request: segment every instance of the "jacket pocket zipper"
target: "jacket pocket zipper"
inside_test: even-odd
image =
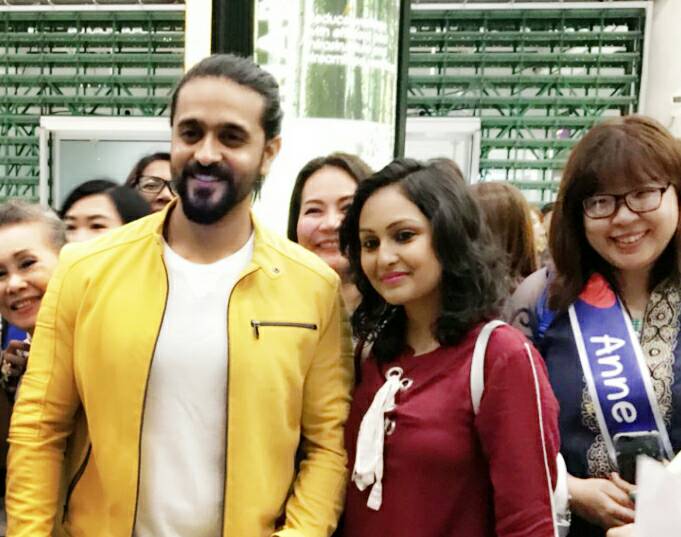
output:
[[[278,321],[265,321],[251,320],[251,325],[254,331],[254,334],[257,340],[260,334],[260,327],[288,327],[301,328],[313,330],[317,330],[317,324],[311,323],[294,322]]]
[[[63,511],[62,522],[66,520],[70,500],[74,490],[76,486],[82,477],[88,464],[91,453],[92,447],[89,443],[85,458],[76,472],[69,485],[66,494]]]

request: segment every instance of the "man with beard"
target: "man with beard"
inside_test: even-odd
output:
[[[193,67],[180,82],[171,100],[171,169],[179,197],[164,210],[88,244],[67,248],[45,295],[11,430],[7,503],[9,536],[47,537],[54,531],[72,536],[143,537],[305,537],[328,536],[336,525],[344,494],[346,474],[342,435],[352,379],[347,336],[342,329],[338,277],[319,258],[264,229],[250,212],[250,201],[279,149],[281,112],[276,81],[249,60],[228,55],[215,55]]]

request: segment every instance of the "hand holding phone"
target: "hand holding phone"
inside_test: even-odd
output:
[[[662,461],[664,459],[658,431],[650,431],[648,432],[620,433],[615,435],[613,439],[616,456],[619,475],[626,481],[635,485],[636,473],[636,462],[639,455],[645,455],[654,459]]]

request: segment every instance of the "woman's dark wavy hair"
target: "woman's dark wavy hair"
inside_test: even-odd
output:
[[[373,288],[361,267],[361,246],[359,234],[360,214],[367,200],[380,189],[394,185],[421,211],[431,224],[433,248],[442,268],[441,296],[442,300],[440,314],[433,329],[434,336],[443,345],[455,345],[475,325],[496,315],[506,294],[505,266],[502,255],[490,236],[477,204],[472,197],[458,167],[451,161],[445,159],[423,162],[407,159],[397,159],[360,184],[340,231],[341,249],[348,258],[355,282],[362,296],[361,302],[352,317],[353,330],[359,340],[373,340],[372,352],[378,360],[388,361],[395,358],[404,350],[407,318],[403,306],[390,306]]]
[[[549,246],[555,265],[556,273],[549,290],[549,306],[556,311],[565,311],[576,299],[593,273],[601,273],[617,292],[619,288],[612,266],[591,247],[586,237],[582,201],[600,191],[607,192],[617,185],[627,185],[631,190],[650,183],[671,183],[679,194],[681,190],[681,144],[658,122],[648,117],[632,115],[608,120],[593,127],[572,150],[564,171],[553,213],[549,236]],[[681,233],[677,232],[653,266],[648,284],[649,290],[668,277],[679,278]]]
[[[334,167],[344,171],[358,184],[372,174],[372,170],[359,156],[341,152],[336,152],[327,156],[319,157],[313,159],[303,166],[299,172],[294,183],[290,200],[287,233],[287,237],[294,242],[298,242],[297,231],[297,226],[302,203],[302,192],[306,183],[311,176],[323,167],[328,166]]]

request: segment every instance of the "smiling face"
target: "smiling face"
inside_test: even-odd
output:
[[[110,197],[105,194],[94,194],[80,199],[70,207],[64,216],[64,221],[66,225],[67,242],[80,242],[94,238],[110,230],[123,225],[123,221]]]
[[[183,211],[188,220],[199,224],[208,225],[218,221],[236,206],[247,206],[251,203],[249,198],[259,178],[265,175],[279,148],[279,137],[266,141],[261,121],[265,103],[263,97],[254,90],[225,78],[209,77],[201,77],[190,80],[182,87],[178,95],[172,131],[171,154],[171,168]]]
[[[338,231],[358,184],[346,171],[334,166],[324,166],[309,177],[306,182],[301,194],[301,206],[297,224],[297,237],[300,244],[318,255],[338,273],[346,272],[348,268],[348,260],[340,254],[339,247]]]
[[[12,324],[23,330],[32,332],[41,302],[49,280],[57,264],[58,253],[49,240],[49,231],[44,224],[31,222],[9,225],[0,229],[0,315]]]
[[[431,311],[434,304],[439,305],[442,268],[433,248],[433,240],[430,222],[417,206],[408,199],[396,184],[379,189],[367,199],[361,211],[359,219],[359,229],[361,248],[361,266],[364,273],[374,288],[383,298],[387,302],[393,305],[403,305],[408,312]]]
[[[674,236],[678,227],[679,213],[677,192],[671,185],[662,196],[660,207],[653,211],[638,214],[630,210],[622,199],[615,213],[608,218],[594,219],[584,216],[584,225],[586,238],[590,245],[604,260],[608,262],[619,275],[636,274],[647,277],[655,263]],[[665,187],[665,184],[650,182],[632,187],[623,186],[616,189],[596,193],[598,194],[623,194],[634,189]]]
[[[153,212],[161,211],[174,197],[169,188],[165,186],[158,192],[154,193],[146,192],[138,187],[137,189],[141,196],[145,198],[150,205]],[[167,182],[171,180],[170,161],[159,159],[151,162],[146,166],[142,172],[141,177],[151,177],[163,180]]]

